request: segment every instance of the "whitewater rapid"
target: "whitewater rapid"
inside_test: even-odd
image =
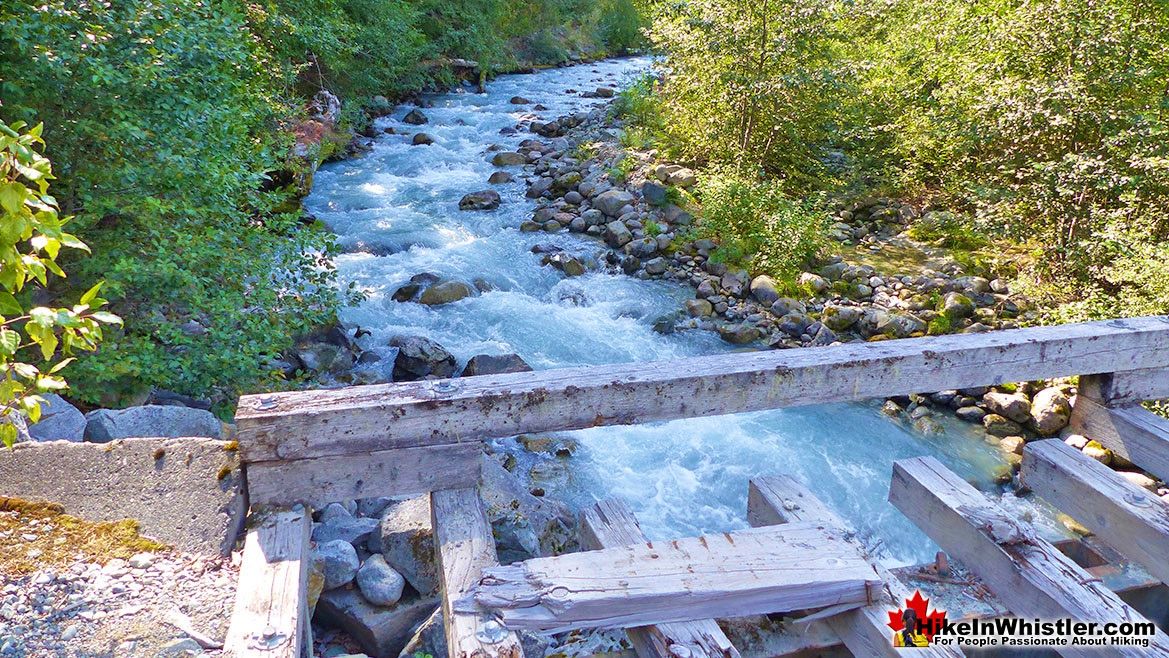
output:
[[[571,91],[625,83],[649,64],[634,58],[497,78],[483,95],[467,90],[430,97],[429,124],[410,127],[399,120],[412,108],[403,106],[376,124],[398,132],[378,137],[369,154],[320,168],[305,208],[329,226],[346,252],[335,261],[343,284],[354,283],[368,295],[365,302],[345,310],[341,319],[369,330],[366,346],[389,353],[388,340],[395,335],[422,335],[439,342],[463,362],[477,353],[517,353],[535,369],[621,362],[651,361],[732,351],[714,333],[694,331],[663,335],[652,331],[653,320],[677,310],[694,292],[682,284],[643,280],[617,273],[595,272],[571,279],[541,262],[530,247],[547,242],[574,251],[600,251],[600,243],[578,234],[523,233],[517,229],[536,204],[524,197],[523,169],[512,166],[515,181],[489,187],[491,145],[513,149],[531,133],[500,134],[525,117],[552,118],[601,104]],[[989,492],[1004,463],[998,449],[985,443],[981,429],[938,415],[947,432],[928,436],[879,412],[880,402],[831,405],[623,427],[608,427],[569,433],[580,446],[560,470],[518,448],[514,440],[500,440],[497,447],[515,454],[522,469],[549,473],[547,492],[577,507],[607,496],[623,497],[653,540],[744,527],[748,478],[776,472],[793,474],[859,530],[866,543],[892,564],[932,560],[936,547],[886,500],[893,460],[930,454]],[[421,271],[466,281],[483,280],[494,290],[440,307],[391,301],[392,292]],[[503,196],[501,208],[487,212],[460,212],[457,202],[464,194],[492,187]],[[411,146],[411,135],[421,130],[432,136],[433,146]],[[544,106],[542,111],[508,102],[518,94]]]

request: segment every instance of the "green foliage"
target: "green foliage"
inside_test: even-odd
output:
[[[649,32],[654,44],[668,53],[664,68],[669,73],[660,91],[661,112],[669,118],[662,125],[676,156],[695,162],[730,165],[752,176],[759,168],[784,181],[787,191],[802,191],[817,187],[825,172],[822,159],[848,88],[836,54],[842,35],[834,18],[841,4],[819,0],[772,0],[759,3],[740,0],[695,0],[682,4],[663,4]]]
[[[944,211],[934,211],[928,213],[912,225],[908,230],[909,236],[916,240],[953,250],[971,251],[985,247],[990,243],[984,233],[978,231],[967,221],[956,213]]]
[[[643,225],[643,231],[646,236],[651,237],[655,237],[661,234],[662,230],[661,226],[651,219],[647,219]]]
[[[728,164],[749,177],[761,170],[795,196],[843,185],[860,192],[886,191],[938,201],[959,211],[961,218],[913,227],[918,238],[957,250],[974,268],[986,267],[991,241],[1036,245],[1039,253],[1023,269],[1055,298],[1070,302],[1067,317],[1166,311],[1162,244],[1169,236],[1169,101],[1164,82],[1169,78],[1169,11],[1161,0],[855,0],[847,2],[808,0],[698,0],[676,3],[656,1],[651,38],[664,55],[657,119],[672,155],[700,163]]]
[[[423,20],[422,10],[406,0],[269,0],[248,6],[248,24],[263,38],[285,78],[296,77],[306,92],[325,87],[347,100],[382,94],[394,96],[415,90],[426,83],[428,74],[422,63],[440,52],[437,44],[426,36],[419,27]]]
[[[632,0],[602,0],[600,4],[601,18],[599,28],[601,41],[609,52],[615,54],[625,54],[641,48],[645,45],[645,37],[643,31],[647,26],[647,22]]]
[[[0,116],[10,121],[44,122],[60,180],[53,186],[63,211],[77,216],[71,228],[94,248],[94,256],[81,261],[62,253],[62,265],[74,275],[66,289],[79,293],[103,278],[111,307],[126,319],[125,328],[108,332],[103,350],[81,356],[70,372],[80,401],[110,405],[127,401],[143,387],[158,386],[227,404],[240,392],[275,385],[280,375],[266,364],[290,347],[294,338],[333,320],[342,298],[335,289],[331,239],[321,226],[302,220],[291,180],[305,180],[311,173],[303,160],[289,157],[296,131],[304,128],[306,99],[323,87],[343,97],[342,124],[360,124],[362,104],[375,95],[402,96],[434,83],[450,82],[448,58],[478,59],[486,70],[503,70],[520,62],[553,63],[580,52],[603,53],[599,35],[610,10],[582,0],[130,0],[108,3],[17,0],[0,5]],[[324,159],[345,137],[329,132],[308,146],[309,159]]]
[[[73,268],[82,287],[104,277],[111,306],[127,320],[125,331],[108,334],[106,349],[80,358],[73,373],[79,399],[112,404],[142,385],[153,385],[224,401],[271,378],[259,365],[288,346],[294,336],[332,317],[338,301],[331,287],[332,273],[319,259],[329,251],[324,231],[301,225],[296,214],[273,212],[287,194],[263,192],[268,172],[282,168],[291,142],[275,130],[293,114],[269,55],[257,38],[246,38],[246,16],[232,3],[129,1],[110,4],[79,4],[60,0],[35,11],[0,12],[0,68],[10,73],[4,84],[5,115],[43,119],[50,135],[49,156],[61,166],[61,205],[77,215],[75,231],[93,246],[95,255]]]
[[[33,300],[51,298],[49,274],[64,278],[66,274],[56,262],[62,248],[88,251],[86,244],[63,230],[70,218],[59,216],[56,199],[47,192],[53,176],[50,161],[38,152],[43,144],[41,124],[25,132],[22,121],[8,125],[0,120],[0,368],[5,373],[0,385],[0,434],[0,442],[10,447],[18,437],[18,417],[35,423],[39,420],[43,399],[36,393],[65,390],[67,383],[59,373],[74,360],[73,353],[95,350],[103,337],[102,324],[119,324],[120,318],[102,309],[107,301],[99,297],[101,282],[93,286],[72,306],[50,307]]]
[[[781,183],[774,181],[745,180],[731,173],[714,173],[701,178],[697,192],[702,204],[700,227],[702,233],[720,238],[720,246],[715,255],[717,260],[734,263],[748,261],[752,268],[771,274],[781,280],[793,280],[807,263],[817,256],[825,243],[828,224],[828,214],[813,208],[808,204],[792,200],[783,193]]]

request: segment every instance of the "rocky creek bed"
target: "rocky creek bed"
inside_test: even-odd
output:
[[[620,126],[606,106],[624,76],[645,66],[643,60],[599,64],[497,80],[488,94],[452,93],[392,111],[349,151],[358,158],[323,168],[305,206],[332,227],[347,252],[338,262],[343,278],[366,291],[367,301],[347,311],[342,324],[306,338],[282,362],[289,372],[309,372],[326,386],[449,377],[605,362],[651,360],[742,349],[798,349],[950,331],[991,331],[1034,321],[1029,300],[1012,293],[1009,281],[970,275],[944,251],[913,241],[906,229],[945,212],[883,198],[840,202],[831,232],[839,251],[800,275],[796,288],[710,259],[718,244],[693,232],[697,208],[677,203],[698,179],[693,169],[619,146]],[[782,462],[860,527],[862,542],[893,562],[921,561],[934,547],[883,502],[891,460],[928,453],[1019,505],[1009,487],[1025,441],[1055,435],[1168,499],[1166,486],[1066,427],[1076,391],[1068,381],[924,393],[889,401],[502,440],[486,446],[482,492],[503,562],[575,550],[575,508],[605,495],[629,499],[652,538],[741,527],[747,477]],[[6,578],[0,597],[0,656],[215,655],[234,593],[233,558],[206,560],[165,552],[103,561],[87,558]],[[445,656],[427,499],[342,500],[315,512],[311,593],[317,656]],[[200,436],[231,436],[194,402],[163,395],[138,411],[75,413],[55,402],[68,438],[29,428],[34,437],[97,441],[134,435],[136,421],[157,428],[165,417]],[[582,655],[628,649],[620,633],[576,633],[556,637],[524,636],[526,655]],[[729,628],[737,647],[763,646],[772,627]],[[881,265],[911,261],[904,271]],[[19,546],[23,531],[3,538]],[[881,259],[887,251],[914,258]]]

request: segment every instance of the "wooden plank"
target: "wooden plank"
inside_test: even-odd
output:
[[[1015,615],[1048,619],[1069,617],[1077,620],[1098,622],[1146,620],[1105,586],[1048,542],[1034,535],[1031,529],[1015,521],[1004,511],[932,457],[921,457],[895,462],[889,500],[944,549],[975,572]],[[1169,655],[1169,638],[1159,629],[1148,647],[1110,647],[1110,655],[1127,656]],[[1063,647],[1058,650],[1064,656],[1100,656],[1099,648]]]
[[[478,441],[454,444],[408,448],[340,456],[331,456],[300,460],[252,463],[247,465],[248,492],[252,503],[267,504],[290,504],[300,502],[319,508],[330,502],[382,496],[423,493],[437,490],[477,486],[480,475],[482,446]]]
[[[1024,452],[1021,473],[1024,485],[1089,528],[1103,541],[1130,559],[1140,563],[1149,573],[1163,582],[1169,583],[1169,505],[1154,495],[1130,483],[1110,468],[1092,459],[1058,439],[1027,443]]]
[[[713,618],[711,619],[629,628],[625,631],[640,658],[676,658],[680,655],[689,658],[740,658],[740,654]],[[620,500],[610,499],[599,502],[582,512],[579,527],[582,547],[588,550],[643,544],[647,541],[635,517]]]
[[[1070,423],[1072,431],[1097,441],[1120,456],[1163,480],[1169,481],[1169,421],[1139,406],[1110,408],[1085,395],[1078,395],[1076,399]]]
[[[485,570],[481,583],[455,609],[476,610],[485,609],[498,614],[509,628],[557,633],[579,628],[623,628],[718,617],[733,617],[839,606],[843,608],[864,606],[881,581],[856,548],[823,524],[793,524],[788,526],[758,529],[532,559],[517,564]]]
[[[886,588],[872,605],[831,617],[824,620],[854,656],[882,656],[893,658],[903,654],[891,644],[893,632],[888,625],[890,612],[903,607],[904,600],[912,596],[912,591],[894,575],[874,561],[874,568],[883,581]],[[748,497],[748,518],[752,526],[818,521],[847,529],[848,525],[801,483],[787,474],[750,479]],[[963,656],[962,650],[952,647],[931,646],[916,649],[914,655],[940,657]]]
[[[504,629],[497,622],[473,613],[458,613],[453,610],[453,602],[463,596],[480,578],[483,569],[497,565],[498,561],[492,532],[476,488],[465,488],[431,492],[431,511],[441,583],[446,640],[450,658],[522,658],[522,651],[519,639],[515,632]]]
[[[482,438],[733,413],[783,407],[874,398],[912,393],[1100,372],[1169,366],[1169,317],[1151,317],[1103,322],[843,345],[807,350],[776,350],[706,356],[665,362],[622,364],[464,378],[246,396],[240,399],[236,420],[245,461],[300,458],[457,441],[466,437]]]
[[[1108,406],[1134,404],[1147,400],[1169,399],[1169,368],[1150,368],[1146,369],[1096,375],[1081,375],[1078,388],[1081,395],[1087,395]]]
[[[269,510],[253,513],[252,526],[246,536],[235,603],[224,648],[225,655],[234,658],[298,658],[301,654],[307,623],[307,578],[310,554],[311,516],[305,508],[298,506],[289,510]]]

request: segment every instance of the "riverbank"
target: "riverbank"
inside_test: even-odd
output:
[[[539,204],[522,231],[557,233],[564,230],[592,235],[608,247],[603,257],[542,247],[544,263],[572,277],[606,264],[632,276],[690,284],[695,294],[679,311],[656,319],[655,332],[710,330],[732,345],[786,349],[953,333],[974,333],[1032,325],[1041,317],[1027,297],[1013,292],[1007,279],[969,275],[957,255],[914,238],[949,220],[948,212],[881,197],[837,202],[832,213],[831,242],[822,259],[792,284],[729,266],[717,258],[718,237],[701,237],[700,209],[692,194],[699,174],[681,164],[659,161],[656,151],[640,151],[622,145],[620,120],[611,111],[600,115],[562,117],[548,124],[532,121],[528,130],[544,137],[567,135],[567,143],[524,141],[518,153],[535,166],[526,193]],[[985,442],[1000,449],[1013,470],[1001,478],[1008,483],[1017,472],[1026,441],[1056,436],[1095,460],[1111,466],[1133,483],[1169,500],[1169,487],[1095,441],[1073,432],[1068,425],[1077,390],[1072,380],[1057,380],[924,393],[886,401],[881,413],[909,421],[917,432],[928,435],[945,431],[934,416],[944,413],[983,429]],[[1075,532],[1083,528],[1067,517],[1065,524]]]

